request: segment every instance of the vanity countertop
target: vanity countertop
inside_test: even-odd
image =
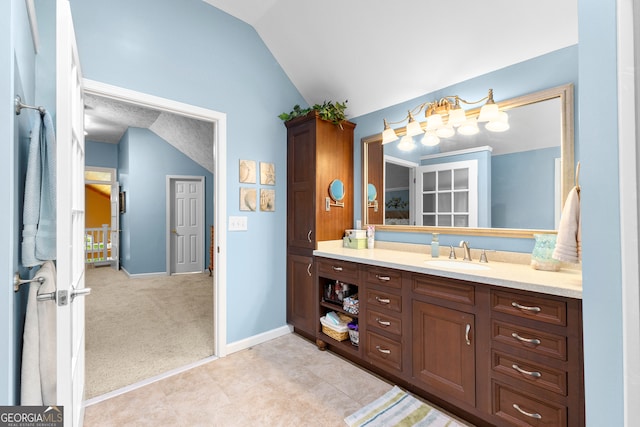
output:
[[[489,268],[485,270],[465,270],[435,267],[428,264],[429,260],[447,260],[447,257],[432,258],[426,249],[422,252],[380,248],[370,249],[358,249],[344,248],[341,241],[328,241],[318,243],[318,249],[313,252],[315,256],[367,264],[383,267],[470,281],[504,287],[578,299],[582,299],[582,277],[581,270],[563,268],[557,272],[535,270],[528,264],[494,261],[482,265]],[[472,263],[478,264],[477,257]]]

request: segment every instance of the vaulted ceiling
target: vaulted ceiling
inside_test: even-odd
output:
[[[253,26],[303,97],[311,105],[327,100],[338,101],[348,100],[347,115],[354,117],[405,101],[491,71],[578,43],[577,0],[400,0],[392,2],[383,0],[326,0],[322,1],[278,0],[203,0]]]

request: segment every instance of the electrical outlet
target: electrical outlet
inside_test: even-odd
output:
[[[361,229],[362,227],[362,221],[360,220],[356,220],[356,229]]]
[[[231,231],[246,231],[248,228],[248,221],[247,216],[229,216],[228,226],[228,230]]]

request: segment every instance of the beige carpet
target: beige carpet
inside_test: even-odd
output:
[[[121,271],[116,271],[108,267],[87,267],[85,284],[92,289],[91,297],[86,298],[86,400],[205,358],[213,354],[213,279],[207,273],[190,275],[160,276],[130,279]]]

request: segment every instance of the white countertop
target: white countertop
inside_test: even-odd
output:
[[[384,249],[379,248],[371,249],[352,249],[342,247],[342,241],[319,242],[318,249],[313,252],[315,256],[323,257],[415,272],[470,281],[504,287],[578,299],[582,299],[582,277],[581,270],[563,268],[557,272],[536,270],[527,264],[522,264],[494,261],[482,265],[490,268],[486,270],[463,270],[430,266],[426,261],[433,260],[447,260],[447,257],[432,258],[430,254],[412,251]],[[472,263],[478,263],[476,258]]]

